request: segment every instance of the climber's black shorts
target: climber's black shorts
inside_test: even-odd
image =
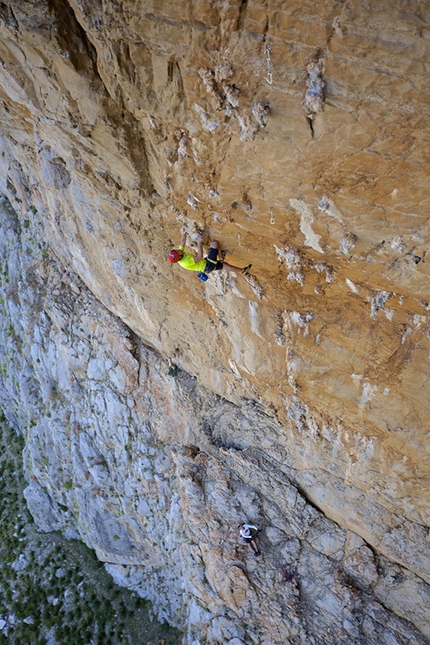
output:
[[[221,270],[223,267],[223,262],[218,260],[217,261],[218,253],[218,249],[211,247],[209,250],[208,256],[205,258],[206,262],[205,273],[207,274],[215,270]]]

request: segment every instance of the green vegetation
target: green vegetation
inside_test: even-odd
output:
[[[149,603],[123,588],[117,586],[92,551],[79,541],[68,541],[59,533],[39,534],[26,507],[22,492],[26,485],[23,475],[22,460],[23,439],[7,426],[4,416],[0,415],[0,620],[7,622],[0,635],[0,645],[44,645],[54,637],[57,645],[174,645],[179,643],[179,631],[151,620]]]

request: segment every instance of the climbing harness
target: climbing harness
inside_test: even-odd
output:
[[[268,45],[266,45],[265,53],[267,62],[268,70],[266,79],[269,84],[272,84],[273,80],[272,76],[271,65],[270,51],[271,47]]]
[[[197,276],[201,281],[205,282],[208,280],[209,276],[209,275],[213,269],[208,270],[208,266],[207,262],[210,261],[207,257],[206,260],[206,265],[203,271],[199,271],[197,274]]]
[[[211,259],[207,257],[206,259],[205,257],[206,264],[204,270],[197,273],[197,276],[201,281],[206,282],[208,279],[209,275],[215,268],[217,264],[217,261]]]

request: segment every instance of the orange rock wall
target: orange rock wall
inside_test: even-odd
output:
[[[428,538],[429,516],[429,252],[429,98],[427,66],[430,55],[430,5],[426,2],[293,1],[237,2],[134,2],[75,0],[32,3],[17,0],[0,8],[1,189],[27,218],[35,208],[44,221],[44,236],[59,259],[76,272],[96,297],[148,344],[211,391],[240,406],[250,402],[283,429],[272,433],[271,425],[241,439],[248,450],[258,449],[262,432],[275,463],[286,454],[295,480],[311,502],[344,528],[353,530],[381,553],[429,581]],[[184,224],[194,249],[196,228],[204,228],[205,242],[218,238],[232,264],[253,264],[250,278],[220,272],[203,285],[195,275],[165,261]],[[161,432],[163,441],[200,444],[200,433],[188,437],[182,419],[173,417]]]

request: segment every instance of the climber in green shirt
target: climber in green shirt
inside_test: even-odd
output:
[[[168,260],[173,263],[177,263],[185,269],[188,270],[196,271],[199,278],[204,281],[208,280],[208,276],[212,271],[225,269],[232,272],[247,275],[252,265],[250,264],[243,268],[237,267],[224,261],[224,255],[217,240],[211,242],[208,255],[204,257],[202,238],[201,232],[197,235],[198,252],[194,255],[184,250],[187,236],[186,226],[181,227],[182,238],[178,249],[172,249],[168,256]]]

